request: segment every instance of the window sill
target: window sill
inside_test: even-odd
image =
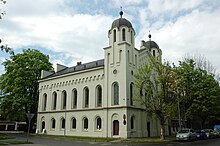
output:
[[[95,132],[102,132],[102,129],[95,129]]]

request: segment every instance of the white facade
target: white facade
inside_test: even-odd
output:
[[[159,123],[154,119],[148,117],[143,107],[133,100],[134,94],[134,89],[133,84],[135,81],[135,74],[138,68],[148,63],[148,57],[154,57],[160,60],[162,53],[156,43],[152,41],[142,42],[141,46],[139,50],[135,48],[135,31],[129,21],[123,18],[119,18],[112,23],[112,26],[108,33],[109,41],[109,46],[104,49],[104,59],[84,64],[79,63],[75,66],[69,68],[58,64],[56,73],[51,73],[46,71],[42,71],[42,77],[39,83],[39,98],[37,124],[37,128],[39,132],[46,131],[47,134],[56,135],[88,136],[93,137],[119,137],[123,138],[157,136],[159,135]]]

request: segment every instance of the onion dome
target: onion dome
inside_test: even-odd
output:
[[[128,28],[132,28],[132,26],[131,21],[130,23],[127,19],[123,18],[122,19],[123,11],[119,11],[121,12],[118,14],[120,14],[120,18],[117,19],[113,21],[111,29],[115,27],[119,28],[119,27],[123,26],[127,26]]]
[[[145,46],[150,49],[152,48],[156,48],[159,49],[159,47],[156,42],[152,41],[148,41],[146,42],[145,42],[144,46]]]

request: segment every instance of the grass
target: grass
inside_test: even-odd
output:
[[[36,135],[42,137],[58,138],[64,138],[73,139],[86,140],[91,141],[102,142],[111,141],[118,140],[121,138],[109,138],[95,137],[91,137],[75,136],[69,136],[53,135],[42,135],[38,134],[40,135]],[[158,137],[151,137],[149,138],[137,138],[125,139],[121,139],[121,142],[140,142],[138,143],[145,142],[166,142],[175,141],[175,137],[165,137],[165,140],[162,140]]]
[[[0,133],[0,142],[0,146],[3,145],[8,145],[15,144],[13,145],[26,144],[34,144],[32,142],[22,141],[14,141],[16,140],[10,141],[1,141],[1,140],[10,139],[14,139],[15,137],[14,136],[10,136],[6,134],[2,133]]]
[[[0,140],[7,139],[12,139],[16,137],[10,136],[6,135],[8,134],[0,133]]]
[[[99,142],[106,141],[111,141],[119,139],[117,138],[111,138],[97,137],[91,137],[77,136],[68,136],[54,135],[39,135],[41,134],[38,135],[36,136],[45,137],[57,138],[61,138],[76,139],[82,140],[95,141],[101,141]]]
[[[175,141],[175,137],[166,137],[164,138],[166,139],[162,140],[158,137],[150,137],[146,138],[134,138],[122,140],[125,142],[139,142],[137,143],[146,142],[166,142]]]
[[[32,142],[22,141],[3,141],[5,142],[1,141],[3,142],[0,141],[0,146],[3,145],[8,145],[12,144],[16,145],[23,144],[34,144]]]

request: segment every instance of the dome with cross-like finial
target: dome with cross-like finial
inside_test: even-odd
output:
[[[111,29],[117,27],[118,28],[122,26],[127,26],[128,28],[132,28],[132,26],[131,21],[130,23],[127,19],[123,18],[122,17],[123,13],[122,9],[119,14],[120,14],[120,18],[117,19],[113,21]]]

